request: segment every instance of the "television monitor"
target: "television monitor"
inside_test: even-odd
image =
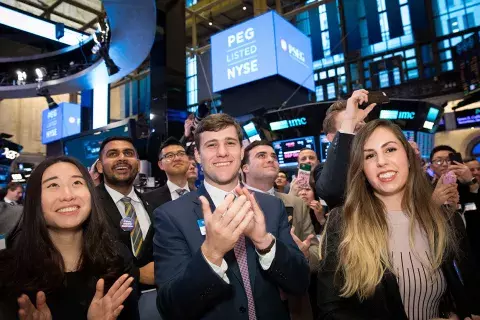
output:
[[[403,133],[405,137],[408,141],[415,141],[415,131],[409,130],[402,130]]]
[[[422,158],[426,158],[428,159],[430,155],[430,153],[434,146],[434,134],[422,132],[417,132],[417,137],[416,141]]]
[[[322,163],[326,161],[328,152],[328,148],[330,147],[331,142],[327,140],[327,136],[324,134],[323,134],[319,136],[320,146],[320,162],[322,162]]]
[[[258,141],[256,140],[261,140],[260,136],[253,122],[248,122],[247,124],[243,125],[243,128],[245,132],[247,139],[248,137],[249,142]]]
[[[434,130],[434,127],[436,123],[438,123],[437,119],[440,112],[440,110],[436,108],[430,107],[427,113],[426,119],[423,125],[423,128],[429,130]]]
[[[101,143],[107,138],[113,136],[121,136],[132,137],[130,123],[128,122],[117,127],[101,129],[91,133],[65,140],[63,146],[65,155],[71,156],[75,158],[88,168],[98,159]]]
[[[313,136],[302,137],[293,139],[274,141],[272,144],[275,151],[277,155],[279,164],[281,168],[289,168],[298,166],[298,157],[300,150],[304,148],[308,148],[316,151],[315,145],[315,141]]]

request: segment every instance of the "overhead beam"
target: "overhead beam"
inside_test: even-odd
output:
[[[79,30],[82,31],[84,31],[90,28],[91,28],[95,29],[93,27],[97,22],[98,24],[99,18],[98,16],[96,17],[86,24],[82,26]]]
[[[64,19],[71,21],[80,25],[83,25],[85,22],[72,17],[66,15],[62,13],[58,12],[54,10],[52,13]],[[23,3],[35,8],[43,11],[47,9],[46,7],[39,5],[39,4],[29,0],[17,0],[18,2]]]
[[[197,9],[195,7],[197,6],[195,6],[190,7],[194,9],[190,10],[196,13],[199,14],[205,11],[209,10],[218,4],[227,0],[214,0],[212,1],[206,5],[201,7]]]
[[[41,17],[47,17],[53,12],[55,8],[59,6],[64,0],[57,0],[44,11],[41,15]]]
[[[205,22],[209,23],[210,21],[209,19],[196,12],[193,11],[188,8],[185,8],[186,12],[187,12],[193,16],[194,16]],[[211,27],[210,25],[208,26],[216,29],[219,30],[224,30],[223,28],[213,23],[212,23]],[[195,21],[190,22],[192,23],[196,23],[196,18]]]
[[[97,16],[101,16],[102,14],[102,12],[92,8],[84,4],[74,0],[64,0],[64,2],[65,2],[80,9],[94,14]]]

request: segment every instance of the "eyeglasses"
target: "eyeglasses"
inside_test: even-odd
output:
[[[186,152],[184,151],[180,151],[176,153],[168,153],[161,157],[160,160],[161,160],[165,159],[168,163],[169,162],[173,161],[175,157],[182,158],[184,158],[186,156]]]
[[[450,159],[448,158],[440,158],[432,160],[432,163],[437,166],[439,166],[443,164],[451,165],[450,164],[452,163]]]

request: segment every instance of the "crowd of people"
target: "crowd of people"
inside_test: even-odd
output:
[[[285,319],[302,320],[325,319],[480,319],[479,240],[475,233],[480,228],[479,195],[480,164],[474,159],[453,160],[456,151],[448,146],[437,146],[431,151],[430,161],[434,176],[428,176],[414,144],[406,139],[399,127],[386,120],[365,121],[374,104],[362,109],[359,105],[368,104],[368,91],[358,90],[346,101],[335,102],[328,110],[323,126],[331,145],[326,162],[320,163],[314,150],[302,149],[298,156],[299,166],[308,163],[312,169],[310,183],[300,185],[297,180],[289,182],[287,173],[280,170],[276,153],[269,141],[256,141],[243,148],[242,129],[235,119],[226,114],[213,114],[196,123],[193,136],[195,155],[190,157],[183,142],[169,137],[158,150],[158,166],[168,177],[165,185],[146,193],[139,193],[133,185],[139,170],[138,154],[130,137],[111,137],[102,142],[99,158],[90,172],[75,159],[68,157],[49,158],[36,167],[28,182],[22,207],[18,204],[23,192],[21,185],[9,184],[0,213],[0,234],[7,234],[6,249],[0,251],[0,319],[249,319]],[[198,165],[202,167],[204,179],[197,189]]]

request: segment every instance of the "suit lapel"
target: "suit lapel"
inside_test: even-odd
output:
[[[115,228],[116,228],[121,231],[123,231],[120,227],[120,222],[122,218],[120,212],[105,188],[104,184],[100,184],[98,188],[100,192],[98,193],[102,201],[103,207],[104,205],[104,210],[112,222]]]
[[[198,197],[194,199],[194,202],[196,205],[194,210],[199,220],[200,219],[204,219],[203,214],[201,201],[197,198],[201,196],[204,196],[209,200],[211,212],[214,212],[215,208],[213,201],[208,193],[205,188],[203,184],[197,189]],[[239,267],[235,257],[234,250],[230,250],[225,256],[224,258],[227,263],[228,267],[227,274],[231,271],[240,283],[244,283],[243,282]],[[250,260],[249,262],[249,268],[250,274],[252,273],[250,270]],[[248,252],[248,245],[247,250]],[[255,266],[255,264],[252,265]]]

